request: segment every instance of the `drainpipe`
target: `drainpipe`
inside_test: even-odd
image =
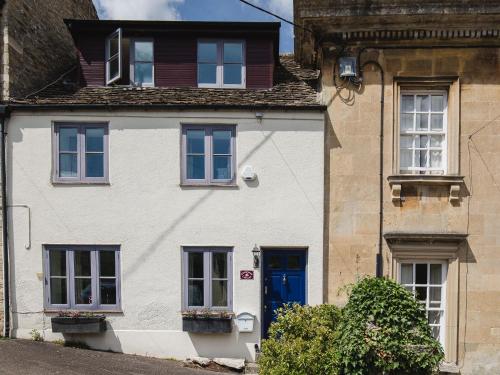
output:
[[[364,63],[361,68],[361,77],[366,66],[371,65],[378,69],[380,73],[381,85],[380,108],[380,134],[379,138],[380,155],[379,164],[380,162],[379,172],[379,227],[378,250],[376,257],[376,277],[383,277],[383,252],[382,254],[383,246],[383,192],[384,180],[383,176],[384,172],[384,112],[385,92],[384,71],[381,65],[376,60],[371,60]],[[363,49],[358,56],[358,62],[360,56]]]
[[[3,333],[5,337],[10,337],[10,303],[9,270],[8,232],[7,207],[6,166],[6,122],[9,115],[9,108],[4,105],[0,105],[0,122],[1,130],[0,128],[1,148],[1,183],[2,205],[2,221],[3,223],[2,228],[3,250],[3,275],[4,297],[4,331]]]

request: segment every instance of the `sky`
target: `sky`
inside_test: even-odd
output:
[[[236,0],[93,0],[95,6],[101,19],[169,20],[204,21],[280,21],[275,18]],[[286,19],[293,20],[293,0],[247,0],[277,14]],[[280,33],[280,52],[293,52],[293,27],[286,23],[282,22]]]

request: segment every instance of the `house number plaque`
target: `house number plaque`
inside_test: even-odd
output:
[[[254,271],[250,270],[241,270],[240,273],[240,279],[243,280],[253,280],[254,278]]]

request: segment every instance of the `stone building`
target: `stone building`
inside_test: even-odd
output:
[[[34,93],[48,83],[55,80],[62,74],[75,65],[75,49],[71,36],[62,20],[67,18],[96,19],[97,14],[91,0],[1,0],[0,5],[0,47],[1,53],[0,80],[1,100],[6,101],[12,97],[23,97]],[[3,327],[4,313],[3,269],[0,269],[0,326]],[[2,251],[0,251],[0,264],[3,263]],[[2,328],[0,335],[5,332]]]
[[[395,279],[404,284],[425,304],[434,334],[442,343],[446,355],[443,372],[467,374],[500,374],[500,257],[500,100],[500,1],[426,1],[294,0],[296,31],[295,57],[304,65],[314,66],[321,70],[321,97],[328,110],[326,135],[325,270],[326,300],[341,305],[346,298],[338,289],[362,276],[378,274]]]

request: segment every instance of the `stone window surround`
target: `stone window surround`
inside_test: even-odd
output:
[[[446,367],[448,371],[453,373],[457,369],[458,353],[458,337],[459,263],[458,253],[467,236],[466,234],[450,233],[445,234],[403,233],[386,233],[384,236],[390,248],[390,266],[389,275],[394,280],[399,280],[398,266],[401,261],[439,261],[446,262],[448,267],[446,285],[446,310],[445,325],[446,329],[445,338],[445,358],[442,367]]]
[[[461,186],[463,183],[463,176],[459,175],[460,170],[459,159],[460,125],[460,81],[458,76],[445,76],[441,77],[394,77],[393,88],[393,146],[392,175],[388,177],[388,181],[391,187],[393,202],[400,202],[402,186],[406,184],[417,185],[442,185],[449,186],[449,199],[451,203],[455,203],[459,201]],[[399,153],[400,145],[400,100],[401,92],[407,90],[439,90],[444,90],[448,93],[447,146],[447,175],[401,175],[399,164],[400,157]]]

